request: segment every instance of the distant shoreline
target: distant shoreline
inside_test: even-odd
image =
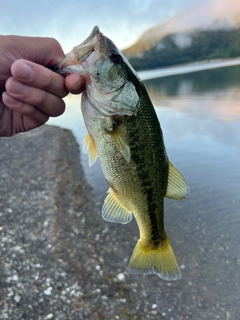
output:
[[[157,78],[170,76],[175,75],[188,73],[195,72],[212,69],[226,67],[231,66],[240,65],[240,56],[239,58],[227,59],[221,59],[211,60],[193,63],[175,66],[164,68],[155,69],[144,71],[139,71],[138,73],[139,77],[143,80],[147,80]]]

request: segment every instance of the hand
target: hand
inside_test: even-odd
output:
[[[62,60],[65,56],[59,43],[54,39],[50,38],[10,36],[0,36],[0,92],[3,96],[0,99],[0,136],[11,136],[17,133],[27,131],[38,127],[45,123],[51,117],[55,117],[61,115],[65,109],[65,104],[62,98],[66,96],[69,92],[76,93],[81,93],[84,87],[84,83],[80,76],[74,75],[70,75],[65,78],[47,68],[56,64]]]

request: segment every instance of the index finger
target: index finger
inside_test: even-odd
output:
[[[64,77],[58,74],[43,66],[27,60],[20,59],[15,61],[12,65],[11,69],[12,75],[15,79],[21,82],[29,85],[43,90],[53,94],[61,98],[65,97],[68,93],[67,89],[65,88],[65,84]]]

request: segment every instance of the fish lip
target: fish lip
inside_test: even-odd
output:
[[[97,35],[100,35],[98,36],[102,35],[98,26],[95,26],[92,30],[91,34],[81,43],[77,46],[73,48],[75,48],[82,47],[90,44],[94,41],[94,37]]]
[[[57,64],[52,67],[51,70],[57,73],[65,75],[65,76],[71,73],[76,73],[80,72],[84,70],[83,69],[81,65],[77,59],[73,51],[73,49],[71,52],[67,54],[65,58],[63,59]],[[77,72],[74,69],[79,69],[78,72]],[[72,65],[72,70],[71,71],[71,67]],[[73,67],[74,65],[76,67],[74,68]]]
[[[82,64],[89,57],[93,51],[99,49],[102,36],[98,26],[95,26],[92,31],[90,35],[80,44],[76,46],[68,53],[64,59],[63,59],[57,64],[52,67],[51,68],[52,71],[65,75],[72,74],[70,73],[75,73],[80,75],[84,75],[85,73]]]
[[[94,50],[99,49],[102,36],[98,26],[95,26],[92,31],[90,35],[80,44],[79,45],[74,47],[72,51],[76,57],[79,62],[81,62],[85,61]]]

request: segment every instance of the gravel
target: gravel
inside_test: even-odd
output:
[[[70,131],[51,126],[45,126],[40,129],[10,138],[0,138],[0,174],[1,178],[0,187],[0,247],[0,319],[78,319],[90,313],[95,313],[90,303],[86,303],[86,309],[82,307],[82,301],[89,278],[100,273],[94,268],[97,264],[95,250],[86,237],[91,236],[85,228],[85,221],[82,210],[90,210],[92,201],[90,188],[82,182],[84,176],[79,161],[79,153],[78,146]]]

